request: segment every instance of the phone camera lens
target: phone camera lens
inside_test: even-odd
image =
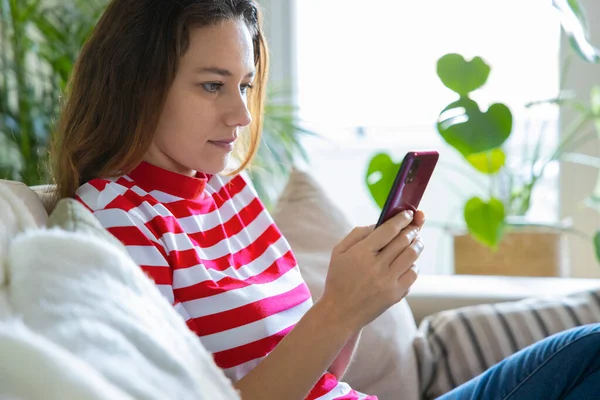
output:
[[[411,167],[407,175],[407,177],[405,183],[412,183],[414,180],[418,170],[420,166],[421,161],[419,160],[415,160],[414,164]]]

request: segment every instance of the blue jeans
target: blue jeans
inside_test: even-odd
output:
[[[558,333],[524,349],[500,362],[482,374],[438,398],[438,400],[480,400],[515,400],[519,399],[534,400],[550,400],[554,399],[575,400],[600,399],[600,324],[591,324]]]

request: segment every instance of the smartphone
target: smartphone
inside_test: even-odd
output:
[[[425,150],[421,151],[411,151],[406,154],[402,162],[384,206],[376,226],[376,228],[395,215],[408,209],[416,211],[437,163],[439,158],[439,153],[434,150]]]

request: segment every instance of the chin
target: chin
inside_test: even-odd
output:
[[[196,168],[194,168],[196,171],[201,172],[206,174],[215,175],[219,174],[228,169],[229,157],[222,160],[215,160],[209,163],[203,163]]]

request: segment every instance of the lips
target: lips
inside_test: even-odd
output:
[[[231,144],[235,142],[237,138],[223,138],[225,139],[211,140],[209,141],[215,143],[227,144]]]
[[[235,138],[226,138],[228,139],[216,140],[208,141],[208,143],[228,151],[232,151],[234,146]]]

